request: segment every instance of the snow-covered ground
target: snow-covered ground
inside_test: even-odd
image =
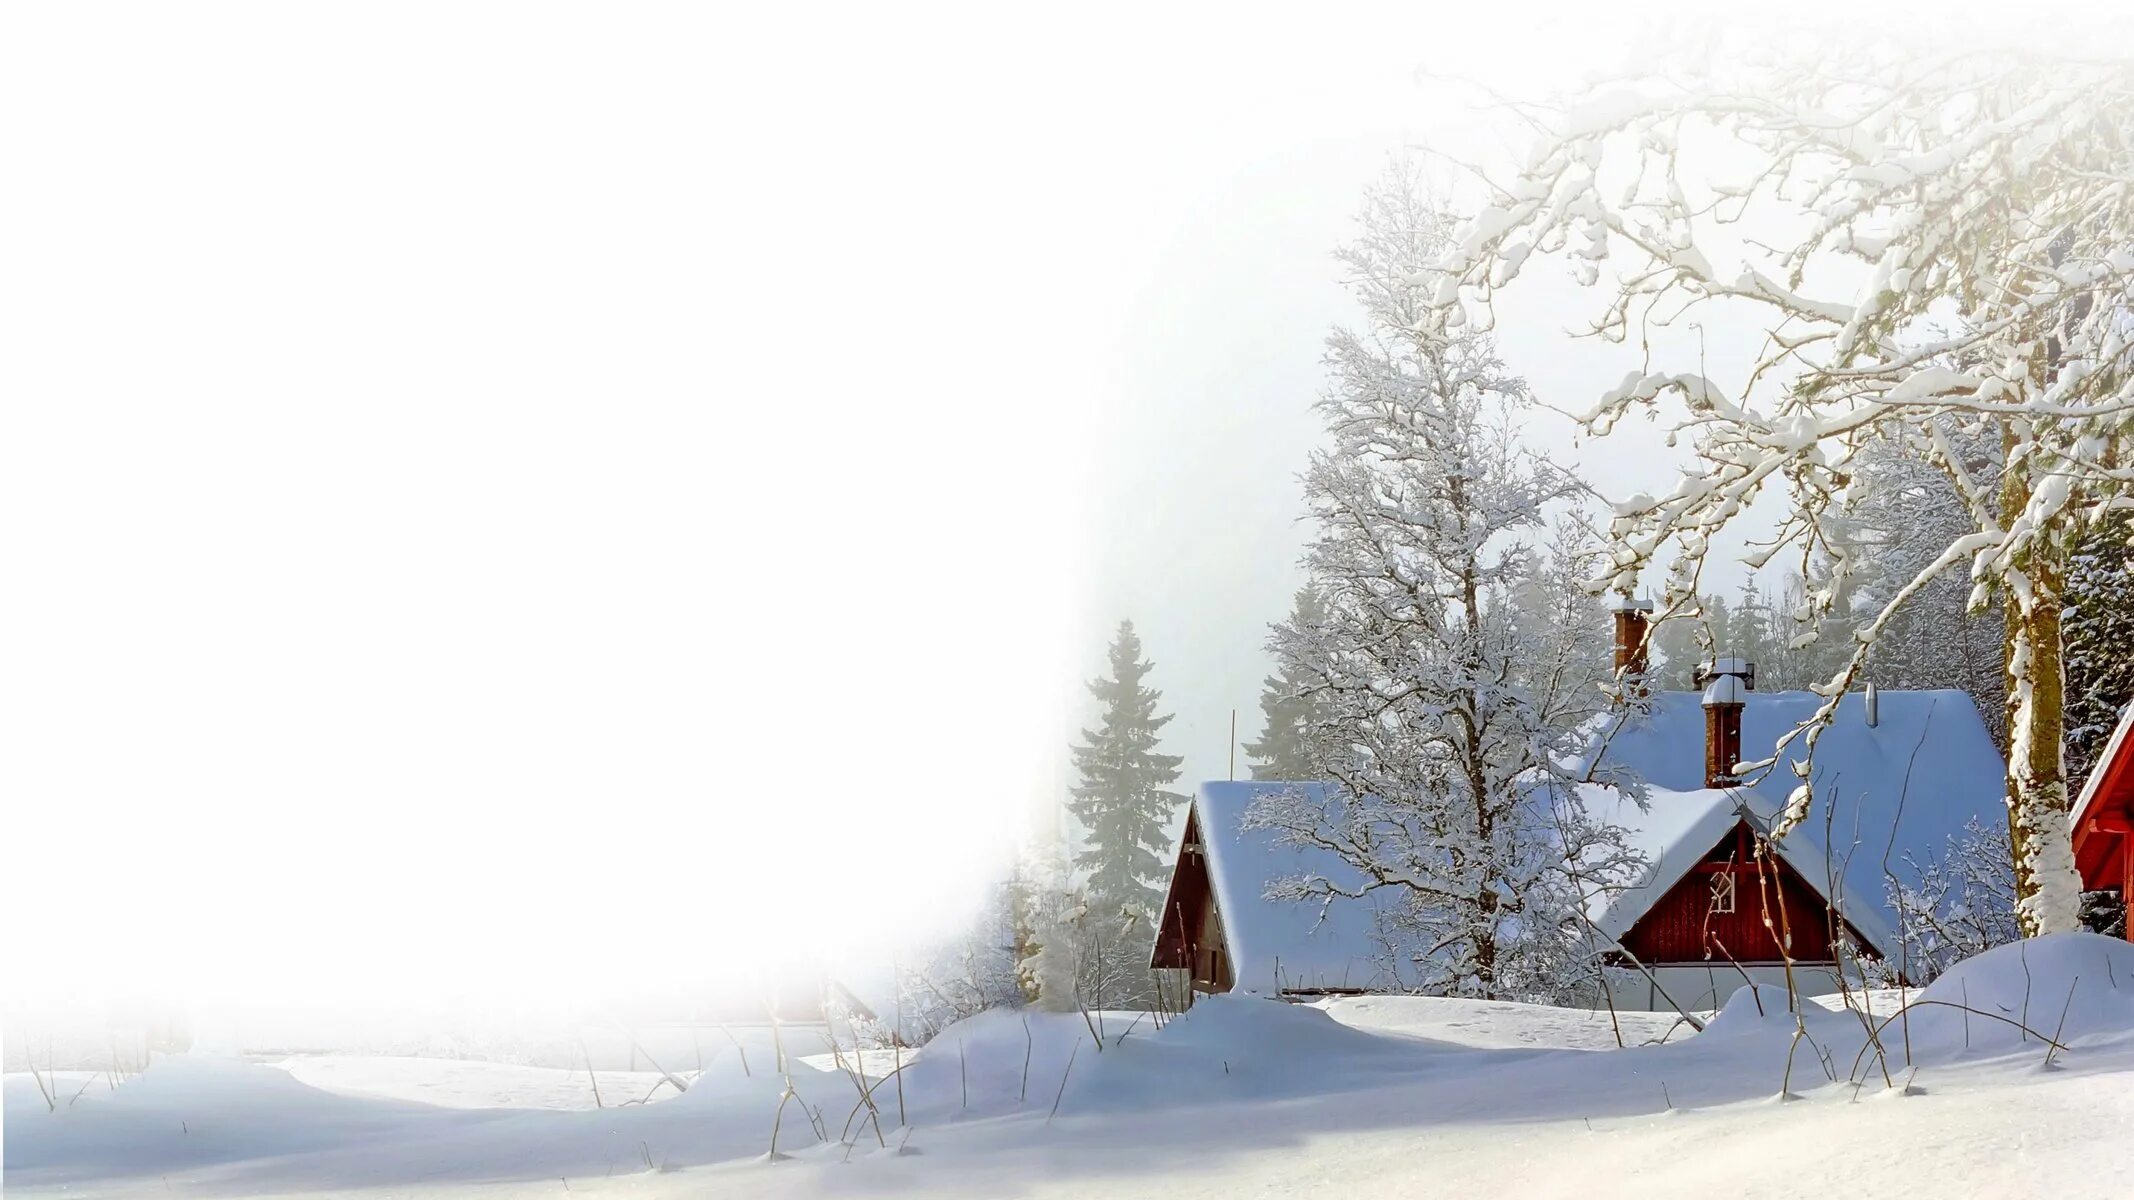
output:
[[[311,1087],[338,1095],[415,1101],[448,1108],[494,1108],[580,1110],[633,1101],[656,1102],[677,1094],[658,1072],[601,1071],[589,1076],[587,1072],[464,1060],[347,1055],[293,1057],[275,1065]]]
[[[878,1140],[846,1072],[799,1064],[779,1127],[779,1162],[764,1161],[785,1083],[765,1074],[710,1071],[683,1096],[647,1104],[592,1109],[584,1073],[415,1059],[299,1059],[273,1065],[191,1056],[163,1060],[116,1090],[85,1076],[59,1079],[65,1093],[90,1081],[77,1104],[48,1113],[28,1075],[6,1077],[6,1183],[9,1196],[276,1195],[316,1197],[693,1196],[799,1197],[904,1191],[963,1196],[1233,1197],[1337,1194],[1699,1197],[1816,1195],[2117,1197],[2134,1194],[2134,947],[2083,934],[2002,949],[1958,968],[1883,1032],[1898,1088],[1886,1087],[1856,1013],[1810,1006],[1799,1045],[1781,993],[1742,991],[1702,1034],[1657,1016],[1403,997],[1348,998],[1313,1007],[1216,997],[1161,1030],[1109,1013],[1101,1053],[1076,1015],[990,1013],[955,1027],[908,1061],[900,1081],[875,1088],[884,1135]],[[2046,1045],[2008,1022],[2062,1030],[2067,1049],[2046,1066]],[[1791,1049],[1793,1102],[1777,1099]],[[657,1078],[614,1073],[618,1093]],[[1875,997],[1879,1020],[1895,997]]]
[[[1337,1021],[1354,1028],[1413,1036],[1480,1049],[1530,1048],[1599,1050],[1657,1041],[1688,1032],[1686,1028],[1671,1034],[1680,1019],[1674,1014],[1626,1011],[1611,1015],[1604,1009],[1554,1008],[1503,1002],[1388,995],[1340,999],[1322,1005]]]

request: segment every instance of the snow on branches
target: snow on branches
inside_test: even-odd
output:
[[[1828,558],[1824,582],[1807,596],[1808,621],[1830,610],[1854,567],[1835,534],[1850,500],[1856,458],[1879,441],[1926,458],[1954,485],[1968,520],[1862,623],[1847,663],[1818,688],[1829,701],[1798,733],[1811,749],[1879,636],[1906,602],[1945,573],[1968,572],[1974,608],[1996,593],[2006,599],[2011,814],[2022,922],[2029,933],[2073,928],[2076,903],[2060,758],[2059,598],[2067,546],[2083,526],[2134,501],[2134,471],[2121,446],[2134,410],[2127,295],[2134,263],[2134,108],[2123,103],[2134,65],[1976,52],[1937,57],[1832,44],[1811,60],[1779,53],[1743,63],[1738,78],[1691,83],[1641,79],[1545,120],[1532,153],[1442,262],[1449,278],[1436,295],[1445,328],[1489,327],[1497,295],[1543,254],[1561,257],[1604,297],[1591,334],[1644,345],[1648,363],[1602,394],[1580,419],[1595,435],[1672,400],[1671,429],[1693,446],[1699,463],[1669,491],[1618,505],[1605,586],[1628,588],[1665,552],[1673,556],[1663,611],[1690,594],[1712,537],[1767,491],[1786,501],[1775,537],[1749,558],[1754,567],[1785,551]],[[1709,304],[1753,312],[1768,335],[1738,379],[1651,361],[1653,332]],[[1957,447],[1979,437],[2002,447],[1998,476],[1978,474]],[[1776,828],[1781,835],[1807,814],[1805,784]]]
[[[1621,872],[1631,858],[1614,831],[1586,817],[1573,764],[1611,673],[1599,646],[1604,620],[1575,577],[1590,568],[1573,541],[1536,553],[1545,508],[1575,493],[1575,481],[1519,444],[1515,417],[1527,401],[1524,383],[1507,374],[1484,334],[1430,329],[1437,261],[1449,247],[1450,219],[1427,198],[1409,168],[1399,166],[1368,194],[1359,240],[1339,255],[1368,321],[1361,331],[1337,330],[1327,342],[1332,383],[1319,405],[1331,442],[1311,460],[1304,487],[1317,532],[1304,558],[1322,614],[1277,625],[1271,644],[1313,727],[1305,737],[1332,782],[1325,805],[1290,795],[1260,802],[1245,823],[1336,853],[1368,882],[1356,889],[1321,877],[1288,881],[1282,898],[1307,901],[1393,888],[1407,951],[1393,972],[1429,990],[1488,996],[1554,996],[1587,971],[1572,950],[1586,889]]]
[[[1951,836],[1938,853],[1922,863],[1908,854],[1905,860],[1916,882],[1906,886],[1890,875],[1887,885],[1891,907],[1899,914],[1905,975],[1919,985],[1929,983],[1954,964],[2021,937],[2015,915],[2013,862],[2006,828],[1988,828],[1975,818],[1967,821],[1960,836]]]

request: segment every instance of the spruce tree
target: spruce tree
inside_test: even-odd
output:
[[[1700,642],[1702,611],[1691,605],[1672,618],[1659,621],[1651,633],[1650,662],[1648,673],[1649,686],[1662,690],[1689,690],[1695,670],[1705,655]]]
[[[1073,748],[1074,766],[1081,780],[1072,790],[1068,809],[1087,832],[1086,848],[1074,858],[1075,867],[1086,872],[1086,888],[1091,908],[1108,919],[1124,911],[1146,921],[1160,905],[1168,822],[1186,797],[1163,788],[1179,778],[1180,757],[1156,753],[1159,731],[1172,718],[1155,714],[1159,693],[1142,684],[1152,665],[1141,659],[1142,647],[1131,621],[1122,621],[1109,653],[1110,674],[1088,685],[1103,707],[1100,727],[1083,731],[1083,743]]]
[[[1726,640],[1720,645],[1720,652],[1725,655],[1745,659],[1753,664],[1769,661],[1772,638],[1770,607],[1756,580],[1752,576],[1744,579],[1728,623]]]
[[[2117,514],[2083,535],[2070,556],[2062,634],[2067,671],[2065,691],[2065,752],[2068,787],[2078,795],[2128,701],[2134,699],[2134,545],[2134,523]]]
[[[1265,680],[1260,701],[1265,725],[1259,740],[1244,744],[1253,780],[1306,781],[1322,778],[1321,758],[1314,750],[1314,698],[1303,694],[1308,681],[1296,671],[1294,664],[1285,661]],[[1308,628],[1318,626],[1326,619],[1325,604],[1309,586],[1297,592],[1290,619],[1292,626]]]

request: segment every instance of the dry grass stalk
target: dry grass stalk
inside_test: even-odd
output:
[[[581,1036],[579,1040],[581,1044],[581,1052],[583,1056],[594,1096],[596,1100],[596,1108],[605,1108],[603,1103],[590,1057],[589,1049]]]
[[[789,1078],[781,1094],[777,1108],[774,1113],[774,1122],[766,1161],[778,1161],[779,1157],[777,1146],[779,1134],[782,1124],[782,1115],[787,1102],[796,1097]]]
[[[2049,1047],[2045,1055],[2044,1066],[2049,1069],[2054,1065],[2053,1060],[2064,1032],[2065,1021],[2072,1002],[2072,997],[2081,978],[2078,974],[2071,981],[2067,996],[2063,1003],[2063,1009],[2058,1022],[2053,1040],[2053,1046]]]
[[[735,1046],[745,1077],[752,1077],[752,1073],[749,1067],[745,1047],[723,1023],[718,1028]]]
[[[1079,1052],[1079,1041],[1077,1041],[1071,1053],[1069,1062],[1065,1069],[1051,1109],[1048,1113],[1047,1125],[1057,1113],[1067,1083]]]
[[[1032,1052],[1034,1044],[1028,1020],[1027,1013],[1021,1019],[1022,1026],[1026,1037],[1026,1050],[1023,1064],[1021,1086],[1019,1093],[1019,1103],[1026,1103],[1027,1097],[1027,1086]]]

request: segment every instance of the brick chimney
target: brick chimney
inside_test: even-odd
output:
[[[1705,761],[1705,786],[1709,788],[1730,788],[1741,783],[1734,767],[1742,760],[1742,717],[1747,693],[1753,689],[1754,665],[1738,658],[1723,657],[1698,670],[1697,677],[1703,688],[1702,703],[1706,718]]]
[[[1614,626],[1613,661],[1618,675],[1624,679],[1627,691],[1632,680],[1644,675],[1648,668],[1649,615],[1654,608],[1651,600],[1622,594],[1611,605]]]

